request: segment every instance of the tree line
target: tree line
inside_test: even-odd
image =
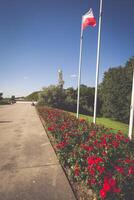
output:
[[[0,105],[5,105],[17,102],[15,100],[15,96],[13,95],[12,94],[11,98],[4,98],[3,96],[3,92],[0,92]]]
[[[130,105],[131,100],[132,82],[132,73],[134,66],[134,57],[132,57],[126,62],[125,66],[113,67],[108,69],[104,74],[103,80],[102,81],[98,88],[97,111],[97,115],[106,117],[123,122],[128,123],[129,119]],[[54,85],[52,85],[48,87],[44,87],[40,92],[33,93],[33,97],[38,101],[40,105],[45,105],[62,109],[73,112],[76,112],[77,102],[77,90],[72,87],[66,89],[62,89],[58,86]],[[80,113],[83,114],[89,115],[93,116],[94,100],[94,92],[95,88],[86,86],[87,85],[81,85],[80,88]],[[32,94],[30,97],[32,98]]]

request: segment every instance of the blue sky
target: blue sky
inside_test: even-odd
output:
[[[53,84],[57,84],[57,72],[60,67],[63,72],[63,76],[65,83],[64,87],[67,88],[72,86],[76,88],[77,84],[77,78],[70,75],[78,74],[79,48],[80,36],[81,16],[91,8],[92,8],[97,21],[97,25],[95,28],[89,27],[84,30],[83,49],[83,58],[81,83],[90,86],[95,86],[95,80],[96,55],[97,45],[98,22],[99,6],[99,0],[0,0],[0,92],[3,92],[4,96],[12,96],[10,95],[21,96],[26,95],[34,91],[39,90],[43,87]],[[120,65],[124,65],[129,58],[134,55],[134,1],[130,0],[103,0],[103,15],[102,24],[101,47],[100,67],[99,80],[102,80],[104,72],[110,67],[115,67]]]

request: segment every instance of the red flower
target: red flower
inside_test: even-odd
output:
[[[70,162],[72,163],[75,161],[76,164],[73,169],[73,176],[78,177],[81,175],[84,175],[80,177],[83,182],[88,180],[88,183],[93,190],[97,192],[100,187],[99,193],[100,199],[107,199],[109,195],[113,200],[115,195],[119,195],[121,196],[120,192],[125,193],[120,189],[124,187],[124,181],[126,177],[128,182],[128,186],[132,190],[131,180],[133,180],[134,172],[134,163],[133,154],[129,153],[127,149],[128,149],[130,140],[125,136],[121,133],[113,134],[113,130],[103,128],[93,124],[88,125],[88,124],[84,119],[78,120],[66,113],[56,109],[44,108],[42,111],[42,115],[45,120],[46,125],[54,138],[57,144],[58,152],[59,156],[67,163],[67,167],[71,166]],[[79,165],[76,163],[80,161]],[[129,184],[130,180],[130,186]]]
[[[100,195],[102,199],[105,199],[106,197],[106,191],[103,189],[100,190]]]
[[[126,138],[124,139],[127,144],[130,140],[129,139],[129,138]]]
[[[95,178],[90,179],[92,180],[88,180],[88,183],[90,186],[94,186],[97,182]]]
[[[48,131],[54,131],[54,127],[53,126],[49,126],[51,127],[48,127]]]
[[[119,143],[117,141],[113,141],[112,144],[116,149],[119,145]]]
[[[88,170],[91,175],[94,176],[95,175],[95,171],[92,167],[88,166]]]
[[[116,166],[115,167],[115,168],[119,173],[124,175],[124,169],[122,167]]]
[[[96,135],[96,131],[91,131],[90,134],[91,138],[92,137]]]
[[[111,178],[109,179],[108,180],[108,181],[112,188],[113,187],[116,185],[116,180],[112,178]]]
[[[111,189],[111,185],[110,187],[109,183],[105,182],[103,185],[103,189],[106,191],[110,191]]]
[[[92,151],[93,149],[93,147],[92,146],[82,145],[83,148],[87,151]]]
[[[105,168],[101,166],[100,167],[98,164],[97,169],[100,173],[101,175],[105,170]]]
[[[102,155],[105,156],[108,154],[104,151],[103,153],[102,151]]]
[[[107,142],[105,138],[104,138],[102,142],[103,146],[106,146],[107,144]]]
[[[96,163],[97,164],[104,161],[103,160],[101,157],[97,157],[95,161]]]
[[[61,131],[64,131],[67,127],[64,125],[63,124],[60,128]]]
[[[65,142],[61,142],[57,144],[56,147],[60,149],[62,149],[69,143]]]
[[[114,187],[113,190],[113,192],[118,193],[122,192],[121,191],[121,189],[116,187]]]
[[[81,123],[85,122],[85,119],[81,119],[79,120]]]
[[[77,163],[74,167],[74,172],[75,176],[79,176],[80,172],[80,169]]]
[[[97,184],[96,183],[96,179],[94,178],[92,179],[91,180],[91,185]]]
[[[91,158],[90,156],[87,160],[89,165],[91,165],[95,163],[95,160],[93,155]]]
[[[134,167],[132,166],[131,165],[128,171],[128,173],[129,175],[134,174]]]
[[[125,161],[126,163],[130,163],[131,161],[131,160],[126,158]]]
[[[120,193],[121,191],[121,189],[116,186],[116,180],[112,178],[105,177],[104,179],[103,190],[108,191],[112,190],[112,191],[116,193]]]

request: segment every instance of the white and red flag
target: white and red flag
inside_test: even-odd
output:
[[[94,17],[92,9],[90,7],[90,10],[82,16],[81,30],[80,41],[80,50],[79,61],[79,65],[78,80],[78,85],[77,100],[77,118],[79,118],[79,109],[80,93],[80,89],[81,73],[82,57],[82,53],[83,37],[83,32],[84,32],[83,30],[88,26],[92,26],[92,27],[96,26],[96,19]],[[102,0],[101,1],[102,3]]]
[[[82,29],[84,29],[88,26],[92,26],[92,27],[96,26],[96,19],[94,17],[92,9],[90,7],[90,10],[82,16]]]

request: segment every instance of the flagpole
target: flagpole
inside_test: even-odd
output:
[[[101,26],[102,12],[102,0],[100,0],[100,6],[99,21],[98,36],[98,40],[97,53],[96,68],[96,75],[95,90],[94,105],[94,113],[93,122],[96,123],[96,117],[97,103],[97,95],[98,85],[99,73],[99,69],[100,55],[100,46],[101,32]]]
[[[130,114],[129,127],[129,134],[128,135],[130,140],[132,140],[133,128],[134,113],[134,68],[133,70],[133,75],[132,88],[131,102],[130,110]]]
[[[81,23],[81,28],[80,43],[80,51],[79,60],[79,64],[78,79],[78,84],[77,99],[77,118],[79,118],[79,107],[80,93],[80,88],[81,76],[81,72],[82,58],[82,52],[83,38],[83,28]]]

